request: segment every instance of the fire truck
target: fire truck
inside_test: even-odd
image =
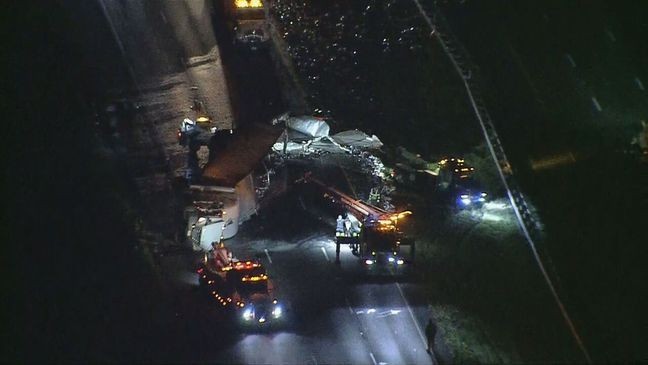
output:
[[[205,254],[203,263],[197,271],[200,287],[223,309],[230,312],[239,323],[245,327],[253,327],[275,325],[281,322],[285,316],[283,304],[276,299],[274,286],[262,264],[257,260],[239,260],[233,257],[223,244],[219,243],[213,250]]]
[[[369,268],[379,265],[392,265],[396,267],[413,263],[415,251],[415,242],[404,234],[399,227],[399,222],[413,213],[411,211],[389,212],[360,200],[355,199],[333,187],[326,184],[307,173],[302,181],[314,184],[324,193],[324,197],[343,209],[344,213],[337,217],[335,237],[336,247],[336,263],[340,264],[340,245],[349,245],[353,254],[359,257],[361,263]]]

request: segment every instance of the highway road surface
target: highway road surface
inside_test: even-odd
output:
[[[332,239],[334,232],[327,219],[311,213],[310,207],[300,204],[298,195],[289,195],[243,227],[237,236],[228,242],[228,246],[239,258],[258,257],[267,268],[271,279],[276,287],[277,296],[287,307],[285,322],[274,328],[244,330],[223,320],[222,315],[215,309],[216,305],[200,294],[198,289],[187,289],[196,285],[196,279],[191,277],[192,259],[178,260],[175,264],[177,271],[170,271],[176,280],[178,295],[183,295],[185,313],[181,315],[193,340],[173,355],[188,360],[230,363],[307,363],[402,364],[406,363],[433,364],[432,355],[427,353],[424,328],[429,316],[428,306],[419,287],[406,276],[387,270],[376,273],[368,272],[346,246],[342,248],[339,266],[335,265],[335,245]],[[166,267],[175,265],[168,260]]]

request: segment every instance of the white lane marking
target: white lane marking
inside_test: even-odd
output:
[[[369,354],[372,360],[374,365],[378,365],[378,364],[372,352],[369,352]]]
[[[159,11],[161,12],[159,12],[162,19],[165,24],[169,24],[168,23],[167,19],[162,10]]]
[[[404,295],[403,291],[399,283],[396,283],[396,285],[402,298],[405,303],[411,318],[424,345],[427,349],[427,340],[416,319],[411,308],[411,307],[408,302]]]
[[[602,111],[602,108],[598,101],[596,97],[593,96],[592,99],[592,101],[597,110],[600,112]]]
[[[270,264],[272,264],[272,260],[269,253],[268,249],[266,249],[264,250]]]
[[[637,77],[635,77],[634,80],[640,90],[643,91],[645,90],[644,86],[640,79]]]
[[[327,261],[330,262],[330,260],[325,248],[324,247],[320,247],[321,249],[321,250],[326,258]]]
[[[314,364],[314,365],[318,365],[318,363],[314,355],[312,354],[311,353],[311,358]]]
[[[573,68],[577,67],[576,66],[576,64],[574,60],[570,54],[568,53],[566,53],[565,56],[570,63]]]
[[[616,40],[615,36],[610,30],[606,30],[606,33],[608,37],[612,42],[616,42]]]

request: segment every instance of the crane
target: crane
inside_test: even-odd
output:
[[[358,256],[364,264],[369,266],[384,262],[396,265],[402,265],[412,261],[414,256],[414,242],[408,239],[399,228],[398,222],[413,213],[408,210],[400,212],[390,212],[354,198],[312,176],[310,172],[304,175],[302,182],[311,183],[317,186],[324,192],[324,196],[342,207],[346,210],[346,217],[338,216],[336,228],[336,263],[339,264],[340,246],[347,243],[351,248],[353,253]],[[410,246],[409,260],[403,256],[401,250],[402,246]]]

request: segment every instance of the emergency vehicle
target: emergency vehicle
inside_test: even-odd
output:
[[[205,254],[202,266],[197,271],[201,288],[225,310],[229,311],[239,323],[245,327],[269,326],[281,322],[285,316],[283,304],[277,300],[274,286],[261,262],[252,259],[246,260],[239,260],[233,257],[231,253],[222,242],[217,244],[211,252]]]
[[[344,214],[337,217],[335,237],[336,245],[336,263],[339,263],[340,245],[349,245],[353,254],[359,257],[361,263],[368,267],[373,267],[379,264],[397,267],[414,262],[415,242],[407,237],[399,228],[399,221],[412,214],[412,211],[389,212],[360,200],[355,199],[333,187],[325,184],[308,173],[304,176],[303,181],[312,183],[319,187],[324,193],[324,197],[340,207],[344,210]]]

